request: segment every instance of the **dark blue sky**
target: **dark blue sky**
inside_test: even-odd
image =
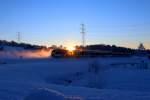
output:
[[[141,42],[143,42],[147,48],[150,48],[150,38],[149,40],[150,34],[150,0],[0,0],[0,39],[16,40],[16,32],[22,32],[22,41],[37,44],[45,45],[49,46],[53,44],[61,45],[70,45],[81,44],[80,24],[85,22],[86,28],[86,44],[98,44],[102,43],[107,44],[114,44],[122,46],[130,47],[135,48]]]

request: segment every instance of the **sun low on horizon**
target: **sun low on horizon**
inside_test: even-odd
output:
[[[75,49],[75,47],[73,46],[69,46],[65,48],[70,51],[74,51]]]

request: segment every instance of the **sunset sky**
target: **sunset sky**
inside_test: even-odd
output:
[[[53,44],[60,45],[66,45],[64,46],[73,45],[77,45],[81,44],[80,24],[83,23],[86,25],[86,44],[112,44],[134,48],[136,48],[140,42],[144,43],[146,48],[150,48],[150,0],[0,0],[0,39],[12,40],[16,41],[17,31],[21,32],[21,40],[24,42],[35,44],[45,45],[49,46]]]

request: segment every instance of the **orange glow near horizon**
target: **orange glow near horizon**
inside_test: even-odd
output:
[[[75,47],[71,46],[68,46],[66,49],[70,51],[71,51],[75,50]]]

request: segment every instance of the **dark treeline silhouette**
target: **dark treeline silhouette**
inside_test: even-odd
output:
[[[128,53],[132,54],[143,53],[141,54],[145,53],[150,54],[150,50],[146,49],[148,50],[131,49],[131,48],[122,47],[114,45],[97,44],[93,45],[88,45],[85,47],[84,48],[87,50],[96,50],[101,51],[116,52]],[[35,50],[40,49],[49,49],[45,46],[34,45],[27,43],[18,43],[14,41],[0,40],[0,51],[2,51],[4,46],[20,47],[23,47],[25,49]],[[82,46],[76,46],[76,50],[77,49],[83,48]],[[52,46],[51,48],[53,48]]]
[[[149,54],[150,54],[150,50],[142,50],[129,48],[117,46],[115,45],[110,45],[100,44],[97,44],[93,45],[87,45],[85,48],[87,50],[95,50],[102,51],[115,52],[128,53],[132,54],[143,53],[143,52]],[[77,49],[84,48],[82,46],[76,46]]]
[[[90,45],[86,46],[86,49],[93,50],[97,50],[106,51],[119,52],[124,52],[133,53],[134,51],[134,49],[122,47],[116,46],[114,45],[110,46],[112,45],[98,44],[96,45]]]
[[[44,46],[34,45],[26,43],[18,43],[14,41],[12,41],[0,40],[0,50],[3,50],[4,45],[5,46],[18,47],[23,47],[25,49],[30,49],[34,50],[41,49],[46,49],[46,47]]]

